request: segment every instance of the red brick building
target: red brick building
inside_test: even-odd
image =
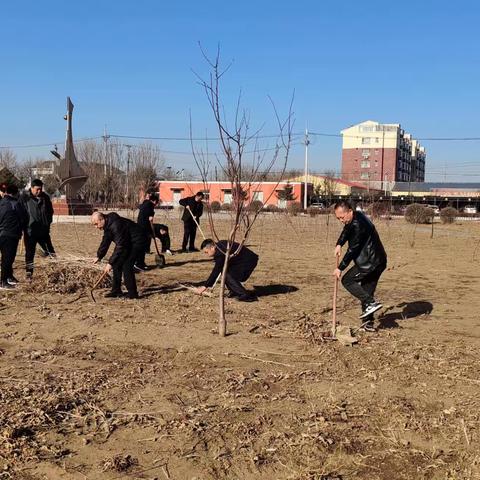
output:
[[[425,162],[426,156],[424,147],[420,146],[419,142],[401,128],[400,124],[382,124],[372,121],[366,121],[343,130],[342,163],[342,179],[353,182],[360,182],[373,188],[385,189],[392,182],[423,182],[425,178]]]
[[[158,184],[158,190],[162,206],[170,206],[175,207],[179,205],[179,200],[184,197],[191,196],[200,191],[204,192],[210,202],[218,201],[221,204],[228,204],[232,202],[232,186],[230,182],[210,181],[206,187],[202,181],[189,181],[182,180],[178,181],[160,181]],[[274,205],[280,208],[285,208],[289,202],[301,202],[303,195],[303,191],[304,185],[300,182],[289,182],[285,181],[280,183],[274,182],[260,182],[250,186],[245,183],[244,190],[249,191],[249,195],[246,200],[249,203],[256,200],[265,203],[265,205]],[[280,192],[285,191],[286,187],[291,193],[289,201],[284,200]]]

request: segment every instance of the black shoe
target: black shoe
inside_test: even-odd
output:
[[[360,316],[361,319],[367,317],[377,311],[383,307],[381,303],[375,301],[368,305],[367,305]]]
[[[128,299],[138,299],[141,297],[137,294],[139,293],[128,293],[127,296]]]
[[[239,296],[238,294],[232,291],[228,291],[226,295],[227,298],[235,298]]]
[[[123,293],[124,292],[119,292],[111,291],[104,295],[104,298],[121,298],[124,296]]]
[[[183,248],[180,250],[179,249],[179,253],[188,253],[188,250]]]
[[[7,282],[0,282],[0,290],[15,290],[15,287]]]
[[[191,253],[197,252],[201,251],[199,249],[195,248],[190,248],[188,251]]]
[[[236,298],[237,301],[244,302],[253,302],[258,301],[258,299],[255,295],[249,294],[243,294],[245,295],[240,295],[237,297]]]
[[[18,284],[19,282],[16,278],[12,276],[13,277],[8,278],[7,281],[8,284],[14,286]]]

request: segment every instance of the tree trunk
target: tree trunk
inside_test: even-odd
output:
[[[222,272],[220,285],[219,304],[219,311],[218,330],[219,336],[224,337],[226,336],[226,329],[225,304],[225,295],[224,297],[225,287],[226,274],[228,267],[228,263],[229,261],[231,246],[229,241],[227,244],[227,250],[225,253],[225,261]]]

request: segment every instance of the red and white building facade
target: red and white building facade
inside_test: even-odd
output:
[[[230,182],[212,181],[206,185],[201,181],[175,180],[177,181],[163,180],[158,182],[158,189],[161,205],[165,207],[178,207],[180,199],[186,197],[194,195],[198,192],[203,192],[210,203],[216,201],[222,204],[228,204],[232,203],[232,186]],[[284,195],[278,194],[286,189],[291,190],[291,198],[290,202],[302,202],[304,185],[300,182],[285,182],[262,182],[256,183],[250,186],[245,183],[244,190],[250,192],[245,202],[262,201],[266,206],[274,205],[280,208],[286,208],[289,201],[283,199]]]
[[[425,164],[426,156],[425,149],[410,134],[405,132],[399,124],[383,124],[373,121],[366,121],[350,127],[341,131],[343,137],[342,154],[342,178],[351,182],[360,182],[371,187],[384,189],[394,182],[425,182]]]

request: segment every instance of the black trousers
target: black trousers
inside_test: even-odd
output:
[[[26,272],[33,272],[35,252],[37,244],[38,243],[43,250],[48,254],[55,254],[55,250],[52,243],[51,238],[49,232],[42,235],[34,235],[36,234],[29,235],[26,233],[24,234],[25,250],[25,254]]]
[[[170,250],[171,244],[170,236],[169,234],[169,230],[167,226],[162,224],[154,224],[154,226],[155,236],[160,239],[162,247],[160,251],[165,252],[166,250]],[[162,230],[166,232],[163,234],[159,231]]]
[[[197,226],[193,220],[191,219],[184,221],[184,233],[182,245],[182,250],[186,250],[188,244],[190,249],[195,249],[195,241]]]
[[[361,272],[356,265],[346,272],[342,277],[342,284],[349,293],[361,301],[362,308],[362,312],[366,306],[374,301],[374,294],[381,275],[386,268],[386,264],[382,264],[370,272]]]
[[[256,267],[258,262],[258,260],[253,263],[245,266],[241,265],[237,266],[228,267],[226,276],[225,283],[228,289],[233,293],[239,296],[248,295],[249,293],[241,283],[244,282],[248,279]]]
[[[137,296],[137,288],[134,270],[134,265],[141,254],[145,255],[144,246],[132,248],[129,252],[125,253],[113,266],[112,292],[117,293],[121,293],[121,284],[122,276],[129,296]]]
[[[13,265],[16,255],[19,239],[14,237],[1,236],[0,239],[1,265],[1,282],[3,283],[7,282],[7,279],[13,277]]]

